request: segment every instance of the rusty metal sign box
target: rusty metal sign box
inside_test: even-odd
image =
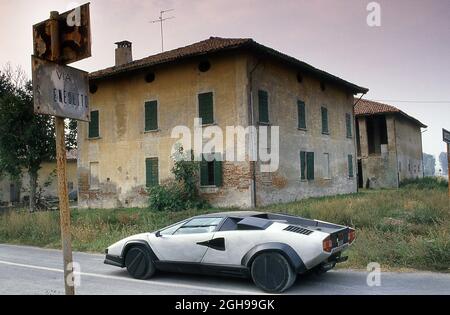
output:
[[[60,50],[60,54],[59,63],[69,64],[87,58],[91,56],[91,39],[90,10],[89,3],[59,15],[58,22]],[[46,20],[33,26],[33,41],[34,55],[47,60],[51,60],[50,56],[52,55],[51,46],[50,20]]]
[[[35,114],[41,114],[73,119],[83,121],[90,121],[89,100],[89,94],[88,73],[74,68],[51,62],[32,56],[32,68],[33,72],[32,77],[33,82],[34,110]]]
[[[450,131],[446,130],[447,129],[443,129],[443,141],[449,144],[450,144]]]

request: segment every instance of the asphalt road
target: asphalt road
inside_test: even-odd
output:
[[[251,281],[247,280],[160,273],[150,280],[142,281],[130,278],[125,270],[103,264],[104,255],[78,253],[74,253],[74,260],[80,264],[81,270],[81,284],[76,290],[77,294],[87,295],[96,294],[104,295],[113,294],[133,294],[192,295],[245,295],[262,294]],[[367,282],[367,273],[355,271],[333,271],[321,276],[312,275],[299,277],[295,285],[285,294],[336,294],[340,295],[381,294],[403,294],[414,295],[418,294],[433,295],[450,294],[450,274],[424,273],[381,273],[381,287],[368,287]],[[50,295],[64,294],[63,287],[62,255],[61,251],[29,247],[5,245],[0,245],[0,294]]]

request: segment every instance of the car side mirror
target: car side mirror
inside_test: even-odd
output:
[[[163,237],[162,236],[160,231],[159,231],[157,231],[155,235],[157,238]]]

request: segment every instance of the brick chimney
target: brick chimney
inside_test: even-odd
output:
[[[133,61],[132,54],[132,43],[128,41],[122,41],[120,42],[116,42],[117,47],[115,51],[115,65],[118,66],[129,63]]]

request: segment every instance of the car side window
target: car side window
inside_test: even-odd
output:
[[[225,222],[222,225],[220,229],[220,231],[234,231],[238,229],[238,222],[242,220],[241,218],[227,218]]]
[[[196,218],[189,221],[179,228],[174,234],[175,235],[191,234],[210,233],[216,230],[217,226],[221,223],[223,218]]]

